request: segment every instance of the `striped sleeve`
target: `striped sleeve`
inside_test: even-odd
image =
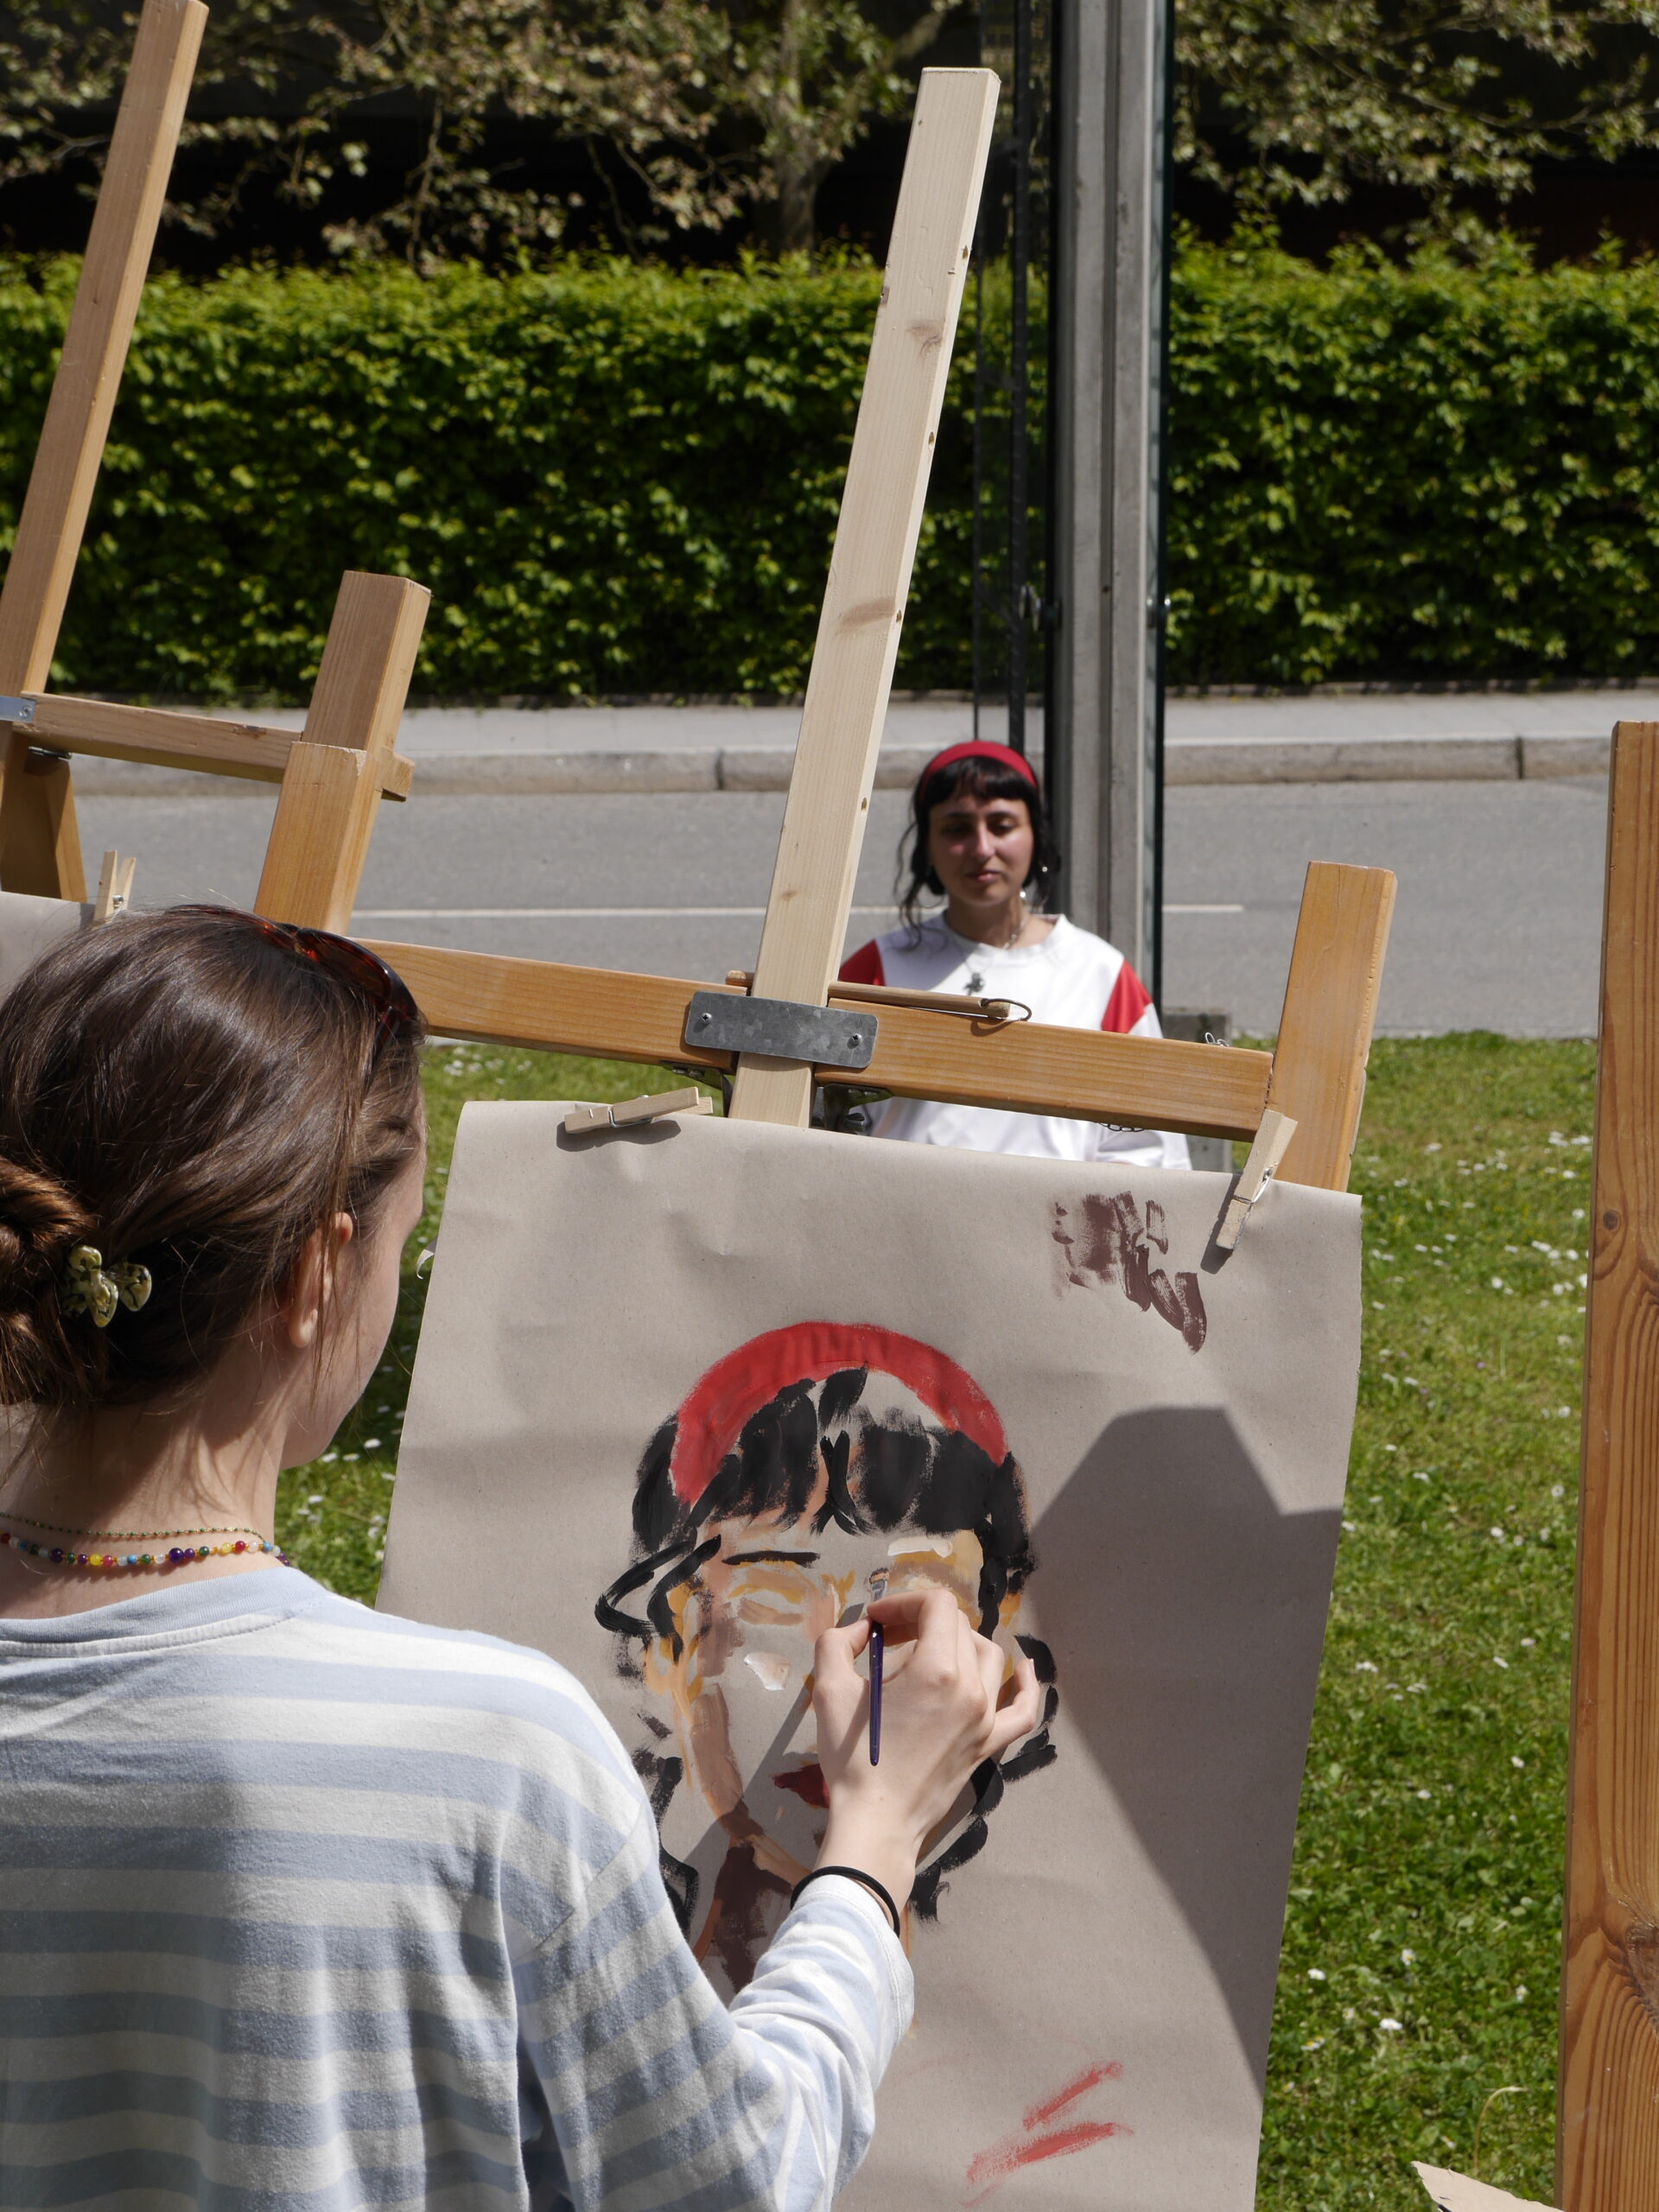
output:
[[[715,1994],[680,1933],[661,1880],[654,1821],[642,1804],[640,1821],[562,1925],[516,1969],[521,2041],[537,2080],[561,2180],[575,2212],[644,2212],[670,2204],[693,2212],[824,2212],[863,2156],[874,2126],[875,2088],[911,2015],[910,1968],[876,1907],[851,1885],[830,1879],[816,1885],[773,1941],[750,1985],[727,2010]]]
[[[841,982],[880,986],[885,982],[884,962],[879,940],[871,940],[845,960],[838,972]]]

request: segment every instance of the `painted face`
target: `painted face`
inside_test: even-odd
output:
[[[747,1846],[756,1865],[780,1883],[793,1885],[814,1863],[827,1818],[827,1799],[817,1758],[811,1697],[814,1646],[820,1634],[857,1614],[873,1596],[938,1587],[950,1592],[972,1624],[979,1625],[982,1548],[971,1529],[933,1535],[914,1529],[853,1534],[832,1523],[819,1531],[812,1524],[822,1495],[787,1526],[777,1512],[710,1525],[721,1548],[670,1600],[683,1649],[660,1639],[647,1651],[643,1672],[647,1690],[670,1705],[693,1802],[676,1809],[704,1827],[712,1815],[730,1845]],[[1013,1658],[1019,1599],[1003,1598],[996,1639]]]

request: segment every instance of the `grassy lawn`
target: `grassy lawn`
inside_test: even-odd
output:
[[[1593,1054],[1584,1043],[1525,1043],[1478,1035],[1376,1046],[1353,1185],[1367,1200],[1365,1349],[1345,1531],[1303,1802],[1274,2040],[1259,2204],[1262,2212],[1426,2211],[1408,2158],[1473,2170],[1478,2126],[1481,2177],[1526,2196],[1549,2201],[1574,1504]],[[411,1274],[386,1363],[328,1455],[285,1478],[277,1531],[296,1562],[347,1594],[372,1598],[422,1294]],[[625,1096],[677,1081],[635,1068],[465,1046],[435,1053],[428,1084],[434,1144],[425,1236],[435,1231],[456,1116],[465,1098]]]

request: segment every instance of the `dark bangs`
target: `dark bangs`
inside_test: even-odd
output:
[[[929,824],[933,809],[963,795],[980,801],[1020,800],[1027,804],[1034,834],[1033,865],[1024,889],[1028,905],[1034,909],[1047,908],[1060,872],[1061,859],[1043,796],[1019,771],[995,759],[971,754],[922,776],[913,791],[910,819],[900,839],[896,880],[901,918],[912,933],[918,932],[924,918],[920,904],[924,892],[942,897],[944,887],[930,866],[927,849]]]

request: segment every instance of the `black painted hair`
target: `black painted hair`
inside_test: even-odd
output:
[[[979,800],[1018,799],[1026,802],[1034,832],[1033,863],[1025,888],[1029,906],[1046,909],[1061,872],[1061,856],[1044,797],[1017,769],[995,760],[970,755],[920,777],[912,794],[910,819],[900,840],[897,880],[900,916],[911,931],[918,933],[923,918],[919,903],[924,892],[943,896],[943,887],[928,859],[929,830],[932,809],[964,793]]]
[[[1012,1454],[999,1463],[961,1433],[892,1413],[879,1418],[860,1404],[870,1370],[849,1368],[818,1385],[808,1379],[791,1384],[753,1415],[699,1498],[688,1505],[673,1489],[671,1465],[677,1424],[672,1416],[654,1434],[639,1464],[632,1510],[637,1560],[598,1599],[595,1618],[623,1641],[624,1664],[635,1670],[630,1645],[661,1638],[679,1658],[683,1647],[671,1611],[675,1591],[698,1584],[702,1565],[720,1548],[719,1522],[776,1511],[790,1527],[805,1516],[823,1471],[828,1489],[810,1522],[818,1530],[833,1522],[853,1533],[887,1532],[903,1527],[940,1536],[970,1529],[982,1546],[979,1632],[993,1635],[1005,1599],[1020,1592],[1034,1567],[1023,1482]],[[1042,1726],[1001,1764],[987,1760],[971,1777],[975,1800],[967,1826],[947,1850],[918,1872],[910,1903],[921,1918],[933,1919],[943,1878],[978,1853],[987,1839],[986,1821],[1008,1783],[1052,1762],[1051,1727],[1058,1706],[1052,1655],[1037,1638],[1018,1636],[1046,1692]],[[659,1818],[681,1777],[679,1760],[646,1754],[647,1780]],[[664,1856],[670,1891],[687,1925],[695,1900],[695,1874]]]

